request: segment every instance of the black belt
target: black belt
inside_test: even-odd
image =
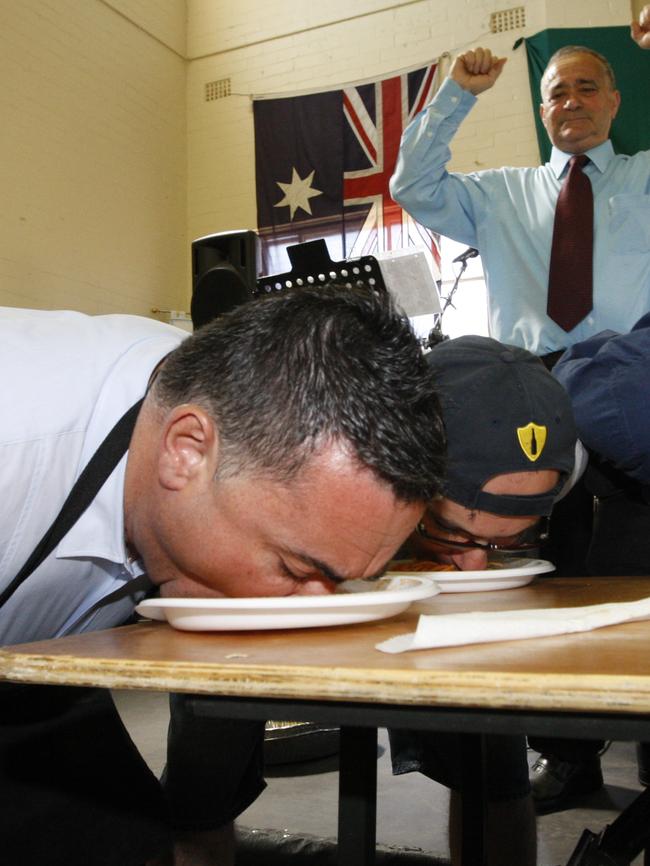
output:
[[[52,551],[85,511],[128,449],[137,418],[144,399],[143,397],[123,415],[108,434],[83,470],[70,492],[56,518],[41,539],[17,575],[0,594],[0,608],[12,596],[19,587]]]
[[[567,349],[563,349],[552,352],[539,356],[541,360],[549,371],[552,370],[556,363],[566,350]]]

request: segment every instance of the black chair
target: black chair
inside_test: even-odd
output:
[[[646,789],[629,806],[625,808],[612,824],[606,826],[599,834],[585,829],[577,845],[566,866],[628,866],[644,850],[644,866],[650,866],[650,789]]]

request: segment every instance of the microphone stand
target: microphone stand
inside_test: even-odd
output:
[[[452,260],[452,264],[461,262],[461,266],[458,273],[455,278],[454,283],[449,293],[446,297],[442,298],[443,304],[442,310],[434,327],[430,332],[426,340],[425,348],[433,348],[436,344],[450,338],[442,333],[441,323],[443,315],[449,306],[455,309],[453,302],[453,298],[459,286],[459,283],[467,267],[467,263],[470,258],[478,257],[479,253],[477,249],[469,247],[461,254]]]

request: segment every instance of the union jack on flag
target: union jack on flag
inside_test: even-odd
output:
[[[425,243],[431,250],[439,266],[438,245],[432,233],[420,226],[390,198],[388,184],[396,164],[402,131],[415,116],[432,98],[437,88],[437,65],[431,65],[422,69],[367,85],[343,89],[343,110],[347,121],[346,132],[354,139],[346,149],[348,158],[344,171],[343,204],[347,206],[367,203],[370,208],[361,230],[350,253],[352,257]],[[362,156],[357,151],[354,142],[360,147]]]
[[[351,258],[409,247],[427,248],[431,253],[435,270],[440,262],[438,237],[417,223],[390,198],[389,181],[396,163],[402,131],[421,109],[430,101],[438,87],[438,66],[434,64],[382,80],[349,86],[339,90],[292,97],[254,100],[258,226],[261,238],[279,246],[325,236],[333,259]]]

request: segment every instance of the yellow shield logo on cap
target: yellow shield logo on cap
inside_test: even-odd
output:
[[[526,456],[531,462],[535,462],[539,458],[543,451],[545,445],[547,433],[547,428],[543,426],[531,422],[525,426],[517,428],[517,435],[520,446]]]

